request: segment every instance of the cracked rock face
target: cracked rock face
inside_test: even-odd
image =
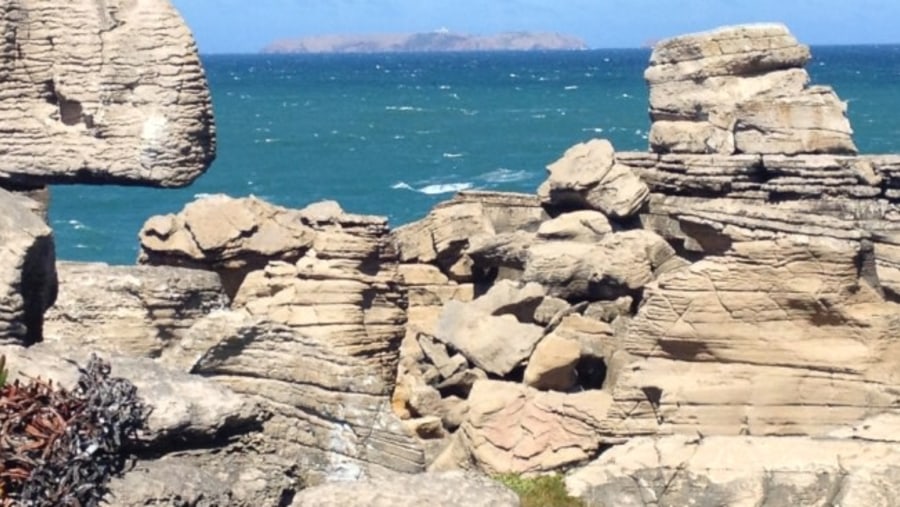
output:
[[[807,438],[721,437],[674,436],[660,439],[638,438],[607,452],[593,463],[566,478],[567,490],[590,505],[627,505],[632,506],[673,505],[750,507],[754,506],[789,507],[800,505],[839,505],[849,507],[892,506],[900,493],[900,463],[891,443],[844,440],[815,440]]]
[[[762,24],[720,28],[713,31],[676,37],[656,44],[645,77],[650,86],[650,109],[653,122],[649,136],[652,150],[659,153],[756,153],[779,154],[824,153],[856,153],[851,127],[846,115],[846,106],[829,86],[809,86],[809,77],[804,68],[810,57],[809,48],[799,43],[784,25]]]
[[[0,25],[7,37],[0,46],[0,124],[5,126],[0,147],[0,183],[22,187],[34,187],[54,183],[111,183],[170,187],[186,186],[203,173],[213,160],[216,148],[212,109],[206,80],[192,35],[168,0],[77,0],[62,2],[54,0],[7,0],[0,9]]]

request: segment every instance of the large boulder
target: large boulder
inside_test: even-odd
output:
[[[602,444],[615,443],[604,424],[611,399],[606,391],[594,390],[575,393],[542,392],[520,384],[486,380],[475,383],[468,400],[469,411],[460,429],[464,448],[478,468],[489,474],[505,473],[534,474],[553,471],[589,460],[598,454]]]
[[[810,58],[809,48],[798,43],[784,25],[762,24],[729,27],[665,40],[655,46],[645,77],[650,87],[650,109],[653,122],[649,136],[652,150],[662,153],[768,153],[791,154],[814,153],[856,153],[845,105],[828,86],[809,86],[809,76],[803,68]]]
[[[134,357],[158,357],[167,349],[180,340],[188,328],[214,310],[226,308],[228,301],[218,275],[208,271],[162,266],[115,266],[99,263],[59,262],[57,266],[60,282],[59,295],[55,304],[45,315],[45,339],[88,348],[95,351],[107,351]]]
[[[608,140],[597,139],[576,145],[567,150],[561,159],[548,166],[549,178],[538,190],[538,194],[544,204],[559,208],[569,208],[597,210],[612,218],[623,219],[630,217],[637,212],[647,199],[649,193],[646,185],[627,167],[616,163],[614,149]]]
[[[55,251],[52,231],[43,220],[31,212],[23,203],[26,199],[0,189],[0,344],[7,343],[32,344],[42,340],[43,334],[44,313],[55,301],[58,289],[55,262]]]
[[[51,0],[14,0],[7,2],[0,17],[4,33],[13,34],[0,49],[0,122],[5,126],[3,143],[6,148],[0,156],[0,184],[35,187],[51,183],[119,183],[170,187],[185,186],[202,174],[214,159],[215,143],[212,108],[207,84],[192,35],[168,0],[152,0],[137,2],[90,0],[59,2]]]

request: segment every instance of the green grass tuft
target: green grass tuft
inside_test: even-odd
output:
[[[569,496],[566,489],[563,476],[559,475],[548,475],[528,478],[514,474],[503,474],[494,478],[519,495],[523,507],[586,507],[580,499]]]

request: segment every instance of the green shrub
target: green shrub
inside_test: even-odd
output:
[[[514,474],[504,474],[494,478],[518,494],[521,501],[522,507],[586,507],[580,499],[569,496],[565,486],[564,480],[561,475],[548,475],[528,478]]]
[[[8,370],[6,367],[6,362],[5,355],[0,355],[0,388],[5,387],[8,377]]]

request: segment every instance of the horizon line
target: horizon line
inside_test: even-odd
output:
[[[591,47],[583,49],[507,50],[476,50],[454,51],[393,51],[371,52],[265,52],[261,49],[254,52],[234,51],[200,51],[200,56],[253,56],[264,55],[268,56],[317,55],[383,55],[388,54],[392,55],[401,54],[454,54],[477,53],[523,53],[576,52],[614,50],[652,51],[653,46],[629,46],[625,47]],[[825,43],[805,44],[811,48],[822,47],[855,47],[900,46],[900,42],[888,42],[882,43],[861,42],[857,43]]]

